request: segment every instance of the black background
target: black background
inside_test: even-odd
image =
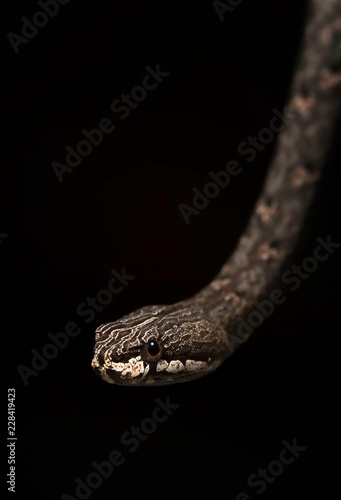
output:
[[[241,159],[237,152],[239,143],[269,124],[273,108],[283,110],[302,33],[306,2],[244,1],[221,22],[210,1],[83,2],[72,0],[34,37],[15,54],[6,36],[9,31],[20,35],[23,15],[30,19],[39,8],[36,2],[13,2],[3,26],[4,64],[4,159],[1,170],[2,204],[0,232],[9,235],[1,241],[3,341],[2,364],[6,369],[7,386],[17,389],[17,498],[57,499],[64,493],[75,495],[75,478],[85,479],[93,469],[90,462],[106,460],[111,450],[121,449],[126,461],[90,498],[116,498],[126,495],[170,496],[220,494],[233,500],[242,490],[257,498],[256,491],[247,485],[248,476],[278,457],[284,439],[307,448],[260,496],[265,499],[308,498],[311,493],[330,499],[337,493],[340,440],[337,404],[339,365],[339,311],[340,251],[336,251],[275,313],[234,356],[213,374],[190,384],[149,388],[127,388],[106,384],[95,376],[90,368],[95,328],[145,304],[170,303],[190,296],[211,280],[233,248],[248,219],[275,146],[273,142],[250,164],[241,161],[244,171],[187,226],[178,209],[179,202],[191,203],[193,187],[203,188],[210,172],[223,169],[229,159]],[[340,208],[338,202],[340,149],[336,138],[310,225],[306,229],[302,256],[311,255],[318,236],[340,242]],[[82,129],[94,129],[104,116],[112,119],[117,129],[59,183],[50,163],[65,160],[65,145],[75,147],[82,138]],[[32,348],[40,352],[48,341],[47,334],[62,331],[68,321],[76,321],[82,332],[26,386],[16,371],[19,364],[30,366]],[[88,324],[76,312],[77,305],[107,286],[111,269],[123,269],[137,277]],[[148,65],[156,67],[171,74],[122,122],[110,109],[111,102],[141,83]],[[121,434],[151,416],[158,396],[180,406],[133,454],[120,441]],[[7,387],[1,397],[6,401]]]

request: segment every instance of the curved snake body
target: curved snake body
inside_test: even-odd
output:
[[[288,258],[292,255],[325,165],[336,121],[339,120],[341,75],[336,68],[340,68],[341,48],[338,61],[334,60],[330,48],[332,44],[341,44],[341,0],[312,0],[310,4],[311,10],[306,26],[303,44],[292,86],[286,112],[294,117],[290,124],[279,136],[276,153],[269,170],[264,187],[247,227],[231,257],[211,283],[191,298],[171,305],[146,306],[113,322],[99,326],[96,331],[94,354],[92,366],[98,375],[107,382],[128,385],[168,384],[190,380],[206,374],[217,368],[234,350],[241,342],[234,342],[239,321],[252,311],[256,302],[267,296],[273,288]]]

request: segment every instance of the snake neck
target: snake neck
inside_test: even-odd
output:
[[[285,128],[279,135],[276,150],[262,191],[245,232],[238,243],[234,252],[214,280],[191,299],[195,303],[204,308],[208,316],[228,332],[235,327],[237,321],[253,309],[258,301],[269,298],[274,289],[284,287],[280,277],[292,259],[295,249],[299,245],[301,236],[325,165],[334,135],[335,126],[340,118],[340,98],[341,76],[339,72],[341,53],[330,50],[331,45],[335,46],[340,45],[341,39],[340,21],[341,17],[341,0],[332,0],[328,2],[313,0],[310,5],[311,11],[306,27],[301,51],[291,89],[291,93],[284,115]]]

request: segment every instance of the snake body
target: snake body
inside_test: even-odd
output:
[[[290,124],[279,136],[276,153],[270,167],[261,193],[247,227],[233,253],[213,281],[192,297],[172,305],[145,306],[114,322],[101,325],[97,328],[92,366],[98,375],[107,382],[125,385],[169,384],[191,380],[215,370],[224,360],[230,356],[242,340],[237,335],[239,322],[252,311],[256,302],[266,298],[275,287],[284,265],[293,253],[320,180],[330,147],[334,128],[340,114],[340,91],[341,81],[340,68],[341,48],[335,61],[335,51],[330,51],[333,44],[341,45],[341,0],[311,0],[301,51],[293,81],[286,112],[292,118]]]

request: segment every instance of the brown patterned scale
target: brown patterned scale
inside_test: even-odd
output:
[[[285,114],[291,118],[290,125],[279,135],[276,153],[270,167],[263,189],[247,227],[234,252],[211,283],[191,298],[172,305],[146,306],[114,322],[97,327],[92,367],[106,382],[128,385],[166,384],[187,381],[204,375],[216,369],[248,336],[238,337],[238,325],[252,310],[256,302],[268,297],[278,284],[279,275],[297,247],[307,213],[315,194],[329,152],[335,126],[340,117],[341,87],[341,49],[336,51],[331,48],[341,46],[341,0],[311,0],[301,52]]]

